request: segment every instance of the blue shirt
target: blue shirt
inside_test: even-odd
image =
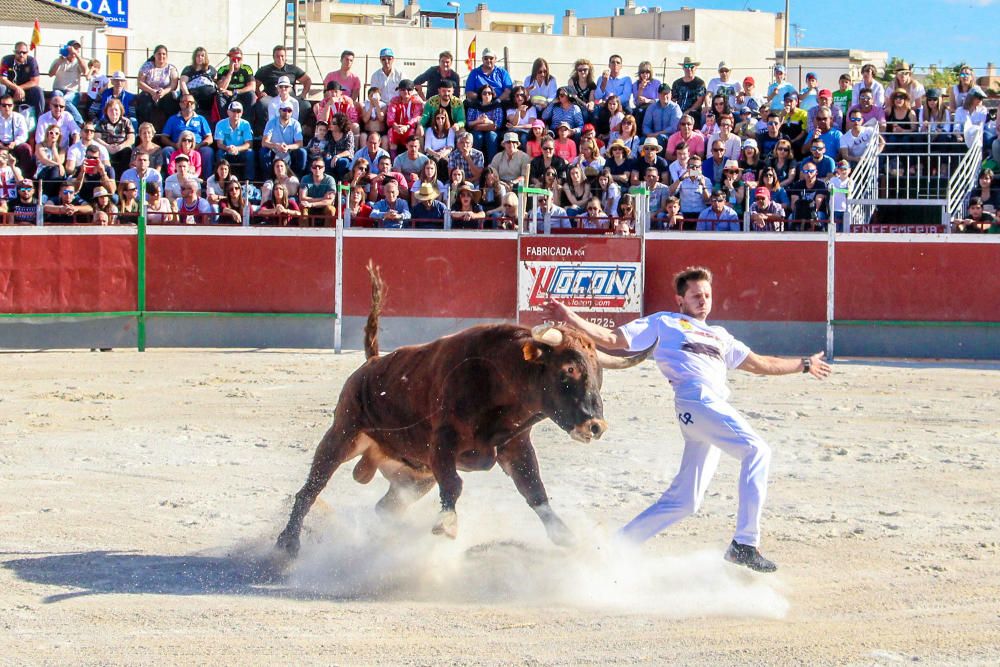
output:
[[[675,133],[682,113],[679,105],[673,101],[669,101],[663,106],[659,100],[648,106],[643,119],[642,134],[647,135],[654,133],[667,135]]]
[[[471,71],[466,81],[466,92],[470,91],[477,94],[484,85],[489,84],[494,90],[496,94],[494,98],[499,99],[504,92],[513,86],[512,80],[508,72],[502,67],[495,67],[489,74],[485,74],[481,66]]]
[[[580,108],[575,105],[571,105],[569,109],[565,109],[558,103],[552,105],[544,111],[543,116],[545,119],[550,120],[550,126],[554,129],[558,127],[560,123],[565,122],[569,123],[570,127],[577,131],[585,123]]]
[[[721,213],[716,214],[711,207],[705,208],[698,217],[698,221],[696,227],[696,231],[740,231],[741,227],[740,220],[734,209],[726,205]]]
[[[411,213],[407,204],[403,199],[396,199],[395,206],[391,208],[402,216],[400,220],[385,220],[385,215],[391,209],[386,199],[383,199],[372,205],[372,209],[371,218],[381,221],[381,227],[386,228],[403,228],[406,221],[411,218]]]
[[[768,88],[768,96],[774,95],[770,102],[769,109],[778,111],[782,110],[784,106],[784,98],[785,94],[790,93],[798,95],[797,89],[791,84],[786,81],[780,85],[776,82],[772,82]]]
[[[266,124],[263,136],[267,138],[270,134],[269,142],[274,143],[280,143],[291,144],[301,142],[303,138],[301,125],[296,119],[290,119],[287,125],[281,126],[280,119],[276,118],[271,120]]]
[[[603,78],[597,81],[597,87],[594,93],[594,100],[603,100],[610,94],[616,94],[620,99],[623,106],[628,106],[632,93],[632,81],[629,76],[609,77],[605,87],[602,89]]]
[[[228,118],[217,122],[213,136],[215,140],[221,140],[226,147],[233,146],[239,146],[249,142],[252,144],[253,138],[253,133],[250,124],[245,120],[239,118],[236,129],[232,127]]]
[[[119,99],[124,109],[124,117],[135,117],[135,95],[125,90],[123,90]],[[114,90],[110,87],[103,92],[100,102],[101,118],[102,120],[106,118],[104,111],[108,102],[114,95]]]
[[[804,159],[799,165],[800,170],[807,164],[813,164],[817,170],[817,177],[821,179],[835,172],[836,166],[835,162],[831,156],[825,154],[818,162],[811,156]]]
[[[211,134],[211,129],[209,123],[203,116],[196,114],[189,119],[185,121],[180,114],[175,114],[168,119],[163,128],[162,133],[170,138],[174,143],[178,142],[181,133],[186,130],[192,132],[195,137],[195,145],[200,144],[207,136]]]
[[[378,163],[382,156],[390,157],[389,153],[385,150],[381,148],[377,148],[375,157],[371,155],[366,144],[366,146],[355,152],[355,153],[352,163],[352,169],[359,159],[366,159],[369,163],[369,173],[374,174],[379,174]]]
[[[839,130],[835,128],[832,128],[821,135],[820,138],[823,142],[826,148],[825,155],[829,157],[836,157],[839,153],[840,144],[843,133]]]

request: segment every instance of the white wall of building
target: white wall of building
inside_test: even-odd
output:
[[[61,27],[50,25],[42,26],[41,33],[42,41],[31,55],[35,58],[42,73],[42,84],[46,91],[50,89],[50,79],[46,74],[52,64],[59,55],[59,49],[71,40],[78,40],[83,47],[81,52],[85,60],[96,58],[101,60],[103,65],[106,46],[105,33],[100,30],[90,30],[80,27]],[[20,41],[30,44],[33,28],[33,24],[5,24],[3,30],[2,55],[13,53],[13,45]]]
[[[129,29],[108,29],[108,34],[126,36],[128,40],[127,74],[133,76],[157,44],[165,44],[170,52],[170,62],[181,69],[190,63],[193,50],[200,45],[209,50],[211,62],[216,65],[223,63],[230,47],[241,43],[248,64],[256,68],[258,52],[261,65],[269,63],[272,46],[283,42],[283,21],[284,1],[275,4],[274,0],[200,0],[196,2],[164,2],[160,0],[130,0]],[[263,18],[261,25],[251,32]]]

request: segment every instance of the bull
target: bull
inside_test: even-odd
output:
[[[404,347],[379,357],[377,333],[386,289],[377,268],[368,263],[372,289],[372,306],[365,328],[366,362],[349,377],[341,391],[333,422],[317,447],[306,482],[296,495],[287,525],[278,538],[277,547],[293,557],[299,552],[302,521],[338,466],[360,456],[352,474],[357,483],[369,483],[378,470],[391,484],[375,508],[381,512],[399,513],[438,484],[442,507],[431,532],[455,538],[458,527],[456,504],[464,485],[458,471],[486,471],[498,463],[542,522],[550,539],[558,545],[573,544],[572,532],[550,507],[529,433],[534,425],[549,417],[575,440],[586,443],[601,437],[607,429],[601,395],[602,369],[625,369],[643,362],[656,346],[629,357],[615,357],[601,352],[587,336],[571,329],[543,325],[534,329],[508,324],[481,325],[420,345]]]

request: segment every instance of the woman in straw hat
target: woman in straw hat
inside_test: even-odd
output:
[[[474,189],[470,183],[464,182],[457,187],[455,202],[451,207],[452,229],[481,229],[486,216],[482,207],[478,202],[479,192]]]

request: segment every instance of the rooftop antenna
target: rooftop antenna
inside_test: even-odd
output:
[[[804,38],[807,29],[800,24],[796,23],[791,23],[790,26],[792,30],[792,35],[794,40],[794,44],[797,48],[800,44],[800,40]]]

